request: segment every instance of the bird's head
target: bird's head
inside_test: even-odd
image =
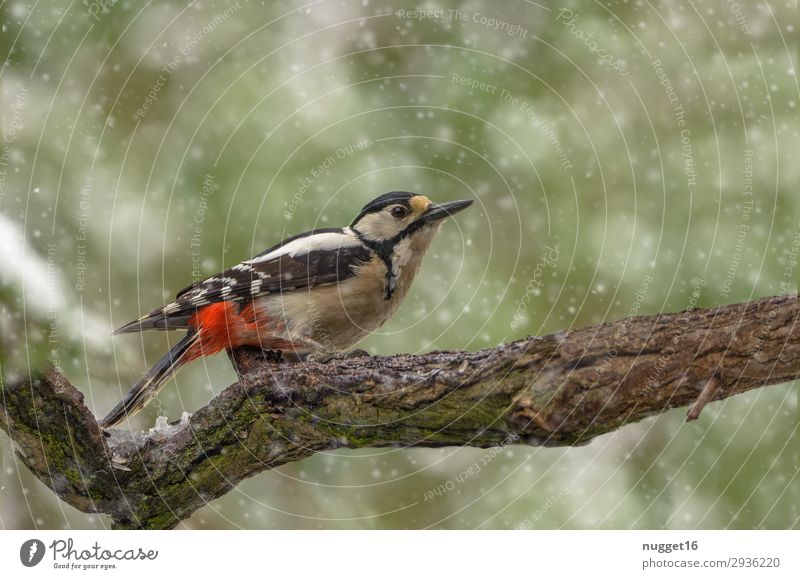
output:
[[[462,200],[438,204],[433,202],[425,196],[407,192],[395,191],[381,195],[367,204],[351,224],[351,228],[367,241],[379,244],[394,244],[406,238],[412,238],[424,233],[427,238],[437,231],[443,219],[464,209],[472,204],[473,200]]]

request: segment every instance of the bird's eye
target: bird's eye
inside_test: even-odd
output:
[[[405,207],[401,206],[397,206],[391,209],[391,215],[397,219],[402,219],[408,215],[408,211]]]

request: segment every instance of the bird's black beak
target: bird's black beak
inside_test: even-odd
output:
[[[460,200],[440,204],[432,203],[424,213],[421,218],[425,223],[432,223],[453,215],[458,212],[468,207],[473,204],[473,200]]]

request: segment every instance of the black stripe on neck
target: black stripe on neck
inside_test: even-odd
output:
[[[420,219],[411,223],[403,230],[393,237],[382,241],[376,241],[370,240],[364,236],[364,234],[354,227],[351,228],[361,242],[374,252],[384,263],[387,269],[386,280],[386,300],[390,299],[394,291],[394,277],[392,258],[394,247],[405,238],[416,232],[428,223]]]
[[[386,300],[391,299],[394,289],[394,276],[392,258],[393,248],[395,243],[394,238],[378,242],[370,240],[363,235],[364,234],[354,228],[353,230],[360,241],[377,255],[383,262],[387,270],[385,277],[386,292],[385,297]]]

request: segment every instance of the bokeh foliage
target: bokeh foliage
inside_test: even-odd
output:
[[[357,2],[105,2],[3,3],[1,44],[4,143],[0,197],[2,371],[5,378],[54,357],[100,415],[175,339],[164,333],[110,338],[111,329],[166,301],[198,275],[211,275],[298,231],[348,223],[367,200],[390,189],[417,190],[437,200],[475,198],[477,206],[446,225],[406,303],[382,331],[362,344],[374,353],[483,348],[530,334],[548,333],[622,317],[746,300],[796,289],[796,274],[786,264],[799,230],[795,3],[669,2],[432,2],[421,4]],[[329,453],[257,476],[196,514],[187,525],[196,528],[470,528],[474,527],[577,528],[782,528],[798,526],[798,386],[785,384],[712,405],[690,426],[678,409],[571,450],[508,446],[499,453],[472,449],[383,449]],[[108,521],[72,511],[15,464],[9,440],[3,436],[0,523],[4,528],[98,528]],[[235,380],[228,361],[222,355],[187,368],[133,424],[146,430],[160,411],[174,420]],[[455,479],[477,462],[480,472]],[[425,501],[426,492],[447,489]]]

